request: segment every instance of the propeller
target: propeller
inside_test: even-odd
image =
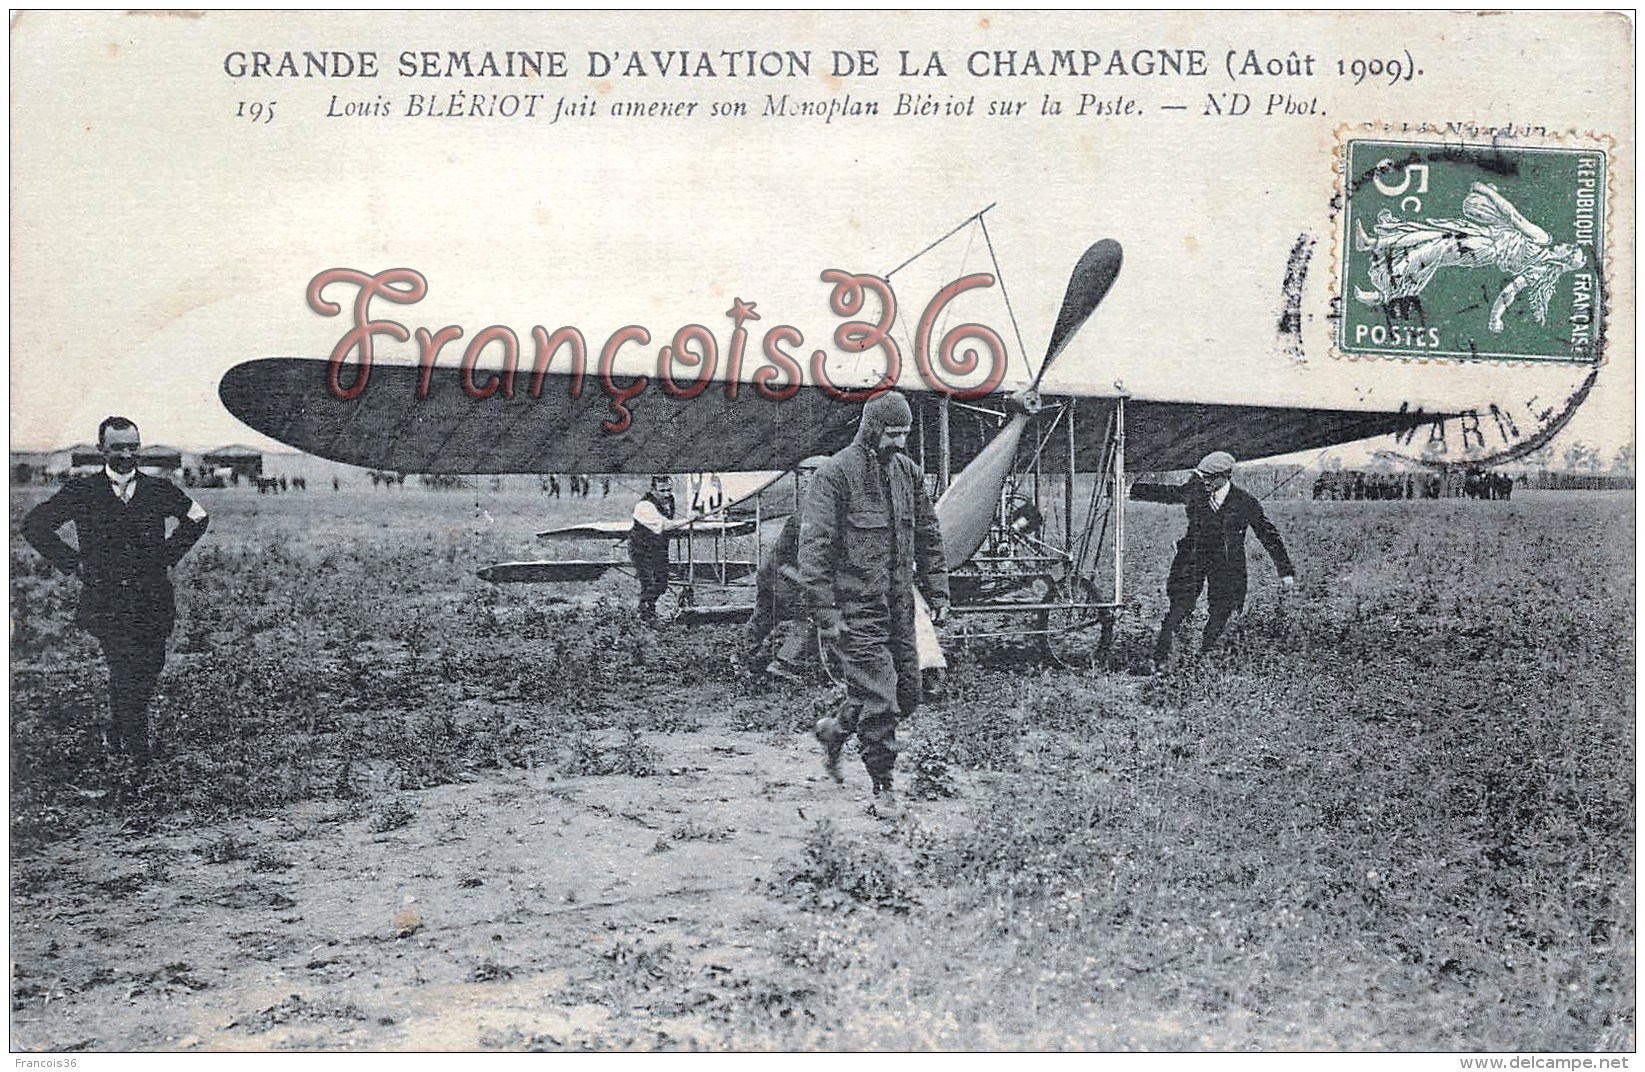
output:
[[[951,571],[970,559],[986,538],[999,497],[1014,462],[1029,418],[1039,410],[1038,387],[1046,371],[1105,297],[1117,277],[1122,261],[1122,249],[1118,242],[1107,238],[1088,247],[1075,265],[1041,365],[1029,385],[1011,398],[1012,414],[1007,424],[956,477],[935,505],[943,536],[946,562]]]

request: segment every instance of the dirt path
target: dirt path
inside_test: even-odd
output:
[[[771,958],[769,935],[802,911],[756,888],[782,857],[794,857],[819,819],[831,819],[843,833],[881,832],[864,810],[867,782],[855,760],[847,788],[822,779],[814,744],[798,734],[704,732],[646,737],[662,757],[657,776],[554,779],[544,772],[514,772],[368,802],[369,811],[317,804],[268,819],[137,832],[110,820],[21,863],[13,905],[13,1049],[41,1051],[100,1050],[444,1049],[729,1044],[727,1011],[739,1002],[768,1003],[784,969]],[[949,803],[912,821],[933,821]]]

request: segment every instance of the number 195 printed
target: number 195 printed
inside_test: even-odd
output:
[[[261,102],[249,102],[241,101],[238,105],[235,117],[248,119],[253,123],[271,123],[274,117],[275,101]]]

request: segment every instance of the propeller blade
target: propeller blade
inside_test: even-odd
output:
[[[950,570],[971,559],[986,537],[995,514],[1001,492],[1011,472],[1029,416],[1019,411],[955,478],[935,508],[943,532],[945,557]],[[1054,327],[1044,362],[1028,391],[1033,392],[1053,359],[1063,350],[1076,331],[1088,320],[1114,283],[1122,262],[1122,249],[1117,241],[1106,239],[1091,245],[1080,257],[1071,274],[1059,316]]]
[[[972,461],[956,476],[935,507],[943,537],[945,558],[948,568],[954,570],[970,559],[986,538],[996,510],[1001,490],[1012,468],[1029,417],[1017,412]]]
[[[1051,363],[1100,304],[1115,281],[1122,263],[1123,253],[1119,243],[1111,239],[1104,239],[1093,244],[1082,254],[1071,273],[1062,306],[1050,337],[1045,357],[1032,385],[1035,389]]]

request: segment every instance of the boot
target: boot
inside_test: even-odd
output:
[[[847,734],[838,718],[832,717],[822,717],[816,722],[814,733],[824,750],[824,770],[836,784],[844,784],[844,777],[839,765]]]
[[[874,797],[869,809],[871,814],[882,820],[893,821],[900,819],[904,812],[889,780],[882,782],[876,782],[873,788]]]

